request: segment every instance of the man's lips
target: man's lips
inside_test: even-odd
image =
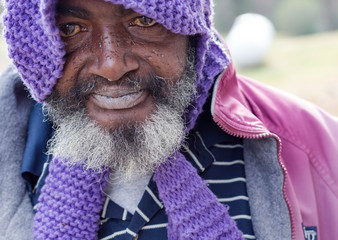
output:
[[[113,110],[126,109],[131,108],[137,105],[146,99],[148,95],[147,91],[143,90],[123,89],[119,89],[111,88],[113,89],[108,89],[96,91],[92,94],[91,94],[89,99],[95,103],[98,107],[109,110]]]

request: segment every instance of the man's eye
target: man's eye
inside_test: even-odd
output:
[[[77,24],[67,24],[59,26],[60,32],[61,37],[71,37],[77,34],[81,31],[81,26]]]
[[[136,18],[132,21],[131,25],[136,26],[145,27],[149,27],[153,26],[158,23],[157,22],[151,18],[149,18],[145,16],[141,16]]]

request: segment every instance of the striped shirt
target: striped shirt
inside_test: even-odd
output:
[[[205,111],[199,118],[195,128],[190,133],[185,144],[181,150],[187,160],[191,162],[211,190],[222,204],[229,206],[229,213],[236,222],[238,227],[243,233],[246,239],[255,239],[252,226],[248,195],[247,194],[245,173],[244,169],[243,148],[242,139],[230,136],[222,131],[213,121],[209,112]],[[162,240],[167,239],[167,233],[166,229],[168,220],[164,207],[158,195],[158,191],[155,182],[151,179],[138,205],[134,214],[132,214],[111,200],[107,197],[101,214],[101,218],[99,234],[99,239],[104,240],[112,239],[121,240],[131,239]],[[29,127],[29,133],[22,168],[22,175],[26,181],[33,205],[36,206],[38,197],[45,178],[48,174],[48,164],[49,156],[38,154],[51,136],[52,132],[50,126],[40,127],[47,122],[42,121],[41,107],[38,103],[32,111]]]

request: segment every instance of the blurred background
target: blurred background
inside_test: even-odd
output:
[[[338,117],[338,0],[214,0],[215,6],[215,25],[220,34],[224,37],[230,49],[238,73],[258,80],[282,89],[306,99],[318,105]],[[9,63],[4,40],[0,36],[0,73]],[[239,16],[246,13],[255,13],[250,15]],[[0,4],[0,13],[3,10]]]

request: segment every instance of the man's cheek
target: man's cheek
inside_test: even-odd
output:
[[[81,55],[72,55],[67,57],[66,62],[64,65],[63,72],[63,76],[59,79],[58,80],[54,88],[57,91],[62,95],[63,95],[67,94],[72,87],[77,83],[77,80],[81,74],[82,71],[85,67],[85,58],[81,57]]]

